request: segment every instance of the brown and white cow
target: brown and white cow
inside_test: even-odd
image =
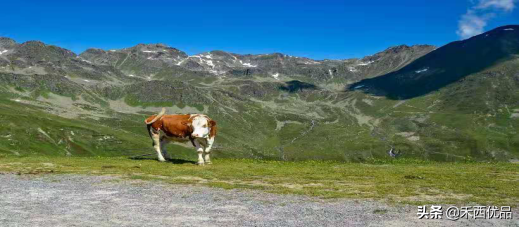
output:
[[[170,158],[166,150],[166,144],[169,142],[186,142],[190,141],[195,146],[198,153],[198,165],[211,164],[210,155],[211,150],[217,131],[216,122],[205,115],[201,114],[165,115],[165,110],[164,107],[159,114],[148,117],[145,121],[149,134],[153,141],[153,145],[157,153],[159,161],[165,161],[165,157]]]

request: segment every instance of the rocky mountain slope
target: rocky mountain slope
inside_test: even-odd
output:
[[[395,72],[379,77],[362,81],[352,85],[352,88],[359,87],[372,93],[376,94],[380,93],[397,98],[410,98],[420,96],[443,87],[464,78],[469,75],[480,72],[489,67],[508,60],[518,58],[518,26],[504,26],[462,41],[456,41],[439,48],[420,58],[403,68]]]
[[[393,47],[377,54],[360,59],[338,60],[328,60],[318,61],[306,58],[291,56],[279,53],[254,55],[242,55],[220,51],[213,51],[190,56],[179,50],[160,44],[154,44],[148,45],[140,44],[130,48],[106,51],[98,49],[89,49],[79,55],[83,59],[96,64],[113,66],[131,77],[138,77],[150,80],[151,79],[169,77],[173,76],[186,78],[189,74],[201,76],[250,78],[255,76],[273,78],[277,80],[286,79],[298,79],[324,83],[336,81],[342,82],[353,81],[363,78],[369,78],[399,69],[405,65],[431,51],[435,48],[429,45],[403,46]]]
[[[474,160],[518,160],[518,25],[499,28],[476,37],[437,48],[426,45],[392,47],[376,54],[359,59],[333,60],[316,60],[277,53],[257,55],[242,55],[220,51],[213,51],[190,56],[180,50],[161,44],[140,44],[133,47],[116,50],[89,49],[79,55],[65,49],[35,41],[20,44],[8,38],[0,38],[0,122],[0,154],[11,155],[43,154],[50,155],[115,155],[153,152],[142,121],[149,114],[156,113],[165,105],[170,113],[206,113],[217,121],[220,129],[215,150],[217,156],[287,160],[326,159],[354,161],[391,158],[387,152],[392,147],[403,157],[451,161]],[[184,146],[172,145],[173,155],[192,154],[192,149]]]

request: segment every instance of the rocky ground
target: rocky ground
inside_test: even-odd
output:
[[[417,218],[417,207],[388,205],[379,202],[346,200],[327,200],[291,195],[276,195],[250,190],[231,190],[185,185],[173,185],[153,181],[127,180],[112,176],[56,175],[24,175],[2,174],[0,180],[0,226],[460,226],[518,226],[518,209],[513,212],[513,220],[475,220],[471,219],[454,221],[444,220],[421,220]]]

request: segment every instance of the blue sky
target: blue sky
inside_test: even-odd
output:
[[[250,53],[254,54],[279,52],[291,55],[309,57],[315,59],[341,59],[366,56],[396,45],[431,44],[439,46],[501,25],[518,24],[518,0],[449,0],[427,1],[408,0],[398,1],[379,0],[369,1],[272,1],[268,0],[256,1],[116,1],[30,1],[18,0],[16,1],[3,1],[0,16],[0,36],[6,36],[21,42],[32,40],[40,40],[46,43],[60,46],[79,53],[90,47],[106,49],[115,49],[127,47],[142,43],[163,43],[192,54],[213,50],[222,50],[241,54]]]

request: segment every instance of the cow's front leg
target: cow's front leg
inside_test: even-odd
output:
[[[166,145],[167,145],[169,141],[165,139],[161,140],[161,149],[163,157],[167,160],[170,160],[170,157],[166,149]]]
[[[198,165],[204,165],[204,161],[203,156],[204,149],[202,145],[196,140],[194,141],[198,155]]]
[[[210,157],[210,154],[212,146],[214,139],[215,138],[209,138],[207,143],[207,147],[205,149],[205,155],[204,159],[206,164],[212,164]]]
[[[160,136],[160,134],[152,134],[153,144],[154,142],[154,147],[157,153],[158,159],[159,161],[164,162],[165,160],[162,154],[161,148],[161,144],[162,142]]]

